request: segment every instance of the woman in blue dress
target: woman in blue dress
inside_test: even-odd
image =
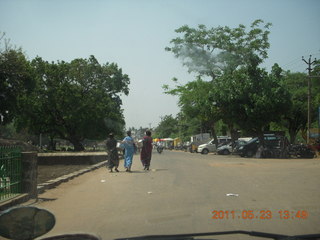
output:
[[[131,131],[127,131],[127,136],[123,139],[122,143],[125,150],[124,162],[124,166],[126,170],[126,172],[131,172],[131,169],[134,152],[134,141],[132,137],[131,136]]]

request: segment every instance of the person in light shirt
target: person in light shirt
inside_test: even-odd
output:
[[[123,139],[122,144],[125,150],[124,161],[124,166],[126,170],[126,172],[131,172],[131,168],[133,159],[134,151],[135,153],[134,145],[134,141],[132,137],[131,136],[131,131],[127,131],[127,136]]]

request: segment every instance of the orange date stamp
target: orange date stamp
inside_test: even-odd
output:
[[[230,210],[215,210],[211,212],[213,213],[211,218],[216,220],[220,219],[237,219],[250,220],[257,219],[261,220],[280,219],[285,220],[292,219],[290,220],[299,219],[306,219],[310,216],[307,210],[280,210],[276,211],[266,210],[244,210],[240,211]]]

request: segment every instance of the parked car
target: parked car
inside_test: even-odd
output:
[[[241,140],[236,140],[234,143],[230,142],[227,144],[223,145],[219,147],[218,146],[217,152],[218,154],[223,155],[228,155],[232,153],[236,152],[239,147],[244,145],[248,142],[247,141]]]
[[[286,137],[278,135],[272,134],[265,134],[264,137],[264,141],[265,147],[262,152],[262,157],[288,157],[289,155],[288,151],[289,145],[289,143]],[[252,139],[242,146],[241,145],[237,151],[237,153],[242,157],[252,157],[256,154],[259,147],[259,141],[258,137]]]
[[[210,152],[216,152],[217,148],[214,142],[214,139],[213,139],[208,142],[204,144],[199,145],[197,149],[197,151],[198,153],[207,154]],[[231,141],[231,138],[227,136],[219,136],[218,139],[218,145],[226,144],[227,143]]]

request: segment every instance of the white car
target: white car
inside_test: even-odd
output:
[[[232,151],[232,144],[233,146],[232,142],[229,143],[222,146],[218,147],[217,152],[218,154],[227,155],[231,153]]]
[[[210,152],[216,152],[217,150],[217,148],[214,142],[214,139],[213,139],[208,142],[209,143],[202,144],[198,146],[197,151],[198,153],[207,154]],[[218,144],[224,143],[230,141],[231,139],[230,137],[226,136],[219,136],[218,139]]]
[[[211,140],[207,143],[199,145],[197,149],[197,151],[198,153],[207,154],[210,152],[215,152],[216,150],[216,146],[214,142],[214,139]]]

